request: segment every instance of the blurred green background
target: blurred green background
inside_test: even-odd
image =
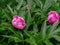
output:
[[[52,25],[47,21],[48,12],[52,10],[57,11],[60,15],[60,0],[0,0],[0,45],[60,45],[60,27],[59,23],[60,25],[59,21],[58,21]],[[20,30],[15,28],[11,25],[12,17],[15,15],[17,15],[24,18],[26,22],[27,25],[26,26],[23,30]]]

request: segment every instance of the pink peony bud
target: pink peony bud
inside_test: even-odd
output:
[[[26,26],[25,20],[23,18],[16,15],[14,16],[13,17],[12,24],[15,28],[22,29]]]
[[[55,11],[50,11],[48,14],[48,21],[52,24],[56,22],[58,19],[59,21],[59,14]]]

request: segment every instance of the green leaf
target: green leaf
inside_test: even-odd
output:
[[[4,37],[9,38],[9,41],[21,42],[22,40],[17,37],[13,36],[1,35]]]
[[[5,17],[9,20],[11,21],[11,19],[10,15],[9,15],[6,13],[7,9],[3,10],[2,8],[2,12],[3,12]],[[9,17],[9,18],[8,19],[8,17]]]
[[[46,24],[46,20],[42,25],[41,30],[41,32],[42,34],[44,40],[46,36],[46,29],[47,31],[46,27],[47,29]]]
[[[50,35],[53,31],[54,33],[54,31],[57,27],[59,23],[59,20],[53,24],[49,30],[50,30]]]
[[[37,45],[35,39],[33,38],[29,38],[25,39],[26,42],[31,44],[32,45]]]
[[[58,28],[52,32],[51,35],[58,34],[56,33],[60,32],[60,28]]]
[[[27,0],[28,5],[31,7],[33,3],[33,0]]]
[[[19,32],[14,29],[10,24],[9,26],[11,27],[7,28],[12,32],[14,33],[14,35],[21,39],[21,37],[19,36],[21,36]]]
[[[9,6],[11,5],[7,5],[8,8],[12,14],[14,14],[13,9]]]
[[[33,30],[34,34],[36,35],[38,31],[38,28],[36,23],[34,23]]]
[[[20,11],[19,14],[19,16],[24,18],[25,20],[25,11]]]
[[[27,25],[29,26],[30,25],[32,20],[30,12],[30,8],[28,4],[27,7],[27,13],[28,11],[27,18]]]
[[[23,3],[23,0],[16,0],[18,3],[17,7],[16,7],[18,11],[20,9]]]
[[[53,1],[54,0],[46,0],[44,5],[43,8],[44,9],[46,10],[52,5]]]
[[[0,32],[5,30],[6,29],[8,25],[4,22],[5,23],[1,23],[0,26]]]
[[[53,45],[49,40],[45,40],[45,44],[48,45]]]
[[[29,37],[33,37],[27,32],[29,31],[24,30],[24,33]]]
[[[39,6],[41,9],[43,6],[43,2],[42,4],[41,0],[34,0],[37,6]]]
[[[60,36],[58,35],[53,35],[53,39],[54,38],[58,41],[60,42]]]

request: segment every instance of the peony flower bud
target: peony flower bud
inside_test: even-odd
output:
[[[50,11],[48,14],[48,21],[52,24],[56,22],[58,19],[59,21],[59,14],[55,11]]]
[[[16,15],[14,16],[13,17],[12,24],[15,28],[22,29],[26,26],[25,20],[23,18]]]

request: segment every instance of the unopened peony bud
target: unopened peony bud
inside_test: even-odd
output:
[[[56,22],[58,19],[59,21],[59,14],[55,11],[50,11],[48,14],[48,21],[52,24]]]
[[[14,16],[13,17],[12,24],[15,28],[22,29],[26,26],[25,20],[23,18],[16,15]]]

